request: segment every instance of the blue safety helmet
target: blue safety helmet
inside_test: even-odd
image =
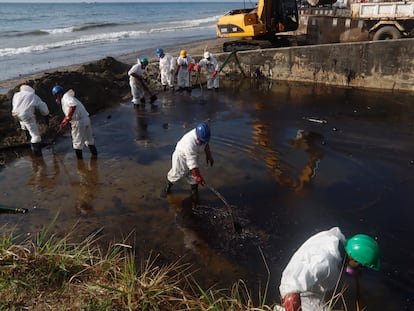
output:
[[[62,86],[57,85],[52,88],[52,92],[53,96],[55,96],[60,93],[63,93],[64,90]]]
[[[156,50],[156,54],[159,56],[163,54],[164,52],[162,48],[157,48]]]
[[[196,126],[196,134],[199,140],[204,143],[208,143],[210,139],[211,134],[210,129],[208,124],[204,122],[201,123]]]

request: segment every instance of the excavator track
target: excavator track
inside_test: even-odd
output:
[[[252,50],[272,48],[285,47],[292,46],[288,36],[281,36],[270,40],[246,39],[227,41],[223,43],[223,52],[230,52],[237,51]]]

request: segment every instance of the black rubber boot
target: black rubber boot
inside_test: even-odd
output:
[[[97,159],[98,155],[97,149],[95,145],[90,145],[88,146],[90,151],[92,155],[91,158],[93,159]]]
[[[31,146],[32,151],[34,155],[40,157],[42,156],[41,143],[32,143]]]
[[[74,149],[77,159],[82,160],[80,159],[84,159],[83,158],[82,150],[80,149]]]
[[[192,184],[191,187],[191,199],[193,203],[198,204],[199,199],[198,192],[198,184]]]
[[[173,183],[171,183],[168,179],[164,188],[163,188],[160,194],[161,197],[163,198],[168,197],[166,196],[170,193],[171,189],[172,185],[173,187]]]
[[[153,105],[155,104],[153,103],[157,100],[157,96],[155,94],[151,96],[150,99],[150,104]]]

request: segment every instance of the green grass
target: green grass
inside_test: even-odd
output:
[[[273,310],[274,306],[266,303],[268,292],[268,282],[259,299],[259,305],[255,305],[246,284],[240,279],[229,289],[203,289],[193,278],[190,264],[179,262],[163,266],[157,265],[157,256],[151,256],[137,267],[132,245],[121,243],[112,243],[104,253],[98,245],[98,232],[77,243],[71,243],[71,233],[58,239],[50,230],[53,225],[49,225],[33,239],[22,239],[4,230],[0,240],[0,310],[83,310],[87,311],[104,310],[214,310]],[[335,296],[336,301],[341,302],[342,294]]]

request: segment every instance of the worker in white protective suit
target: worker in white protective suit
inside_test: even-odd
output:
[[[143,75],[143,71],[148,64],[148,58],[138,58],[136,64],[133,65],[128,72],[130,88],[131,88],[132,102],[136,108],[139,104],[144,105],[146,104],[145,98],[145,91],[150,95],[150,104],[152,105],[156,101],[157,97],[147,84],[144,79]]]
[[[176,66],[177,81],[178,91],[182,91],[185,90],[189,93],[191,93],[192,89],[191,76],[192,69],[193,69],[195,65],[195,61],[189,54],[188,55],[186,50],[181,50],[180,53],[179,57],[177,59],[177,68]]]
[[[283,272],[279,289],[282,298],[282,302],[284,309],[280,308],[277,310],[294,311],[323,311],[328,310],[326,304],[325,296],[328,291],[332,291],[340,277],[343,270],[356,277],[358,283],[361,270],[366,267],[379,271],[380,264],[379,249],[377,242],[369,236],[364,234],[358,234],[347,240],[337,226],[327,231],[319,232],[308,239],[293,255]]]
[[[157,48],[156,53],[159,58],[159,66],[161,81],[164,91],[166,90],[167,86],[172,90],[174,90],[174,83],[175,65],[175,61],[174,57],[170,54],[169,53],[165,53],[163,49],[161,48]]]
[[[20,125],[23,130],[27,131],[33,153],[37,156],[42,156],[41,145],[41,140],[42,140],[38,126],[36,120],[35,111],[37,110],[44,116],[49,119],[50,115],[48,107],[45,102],[42,101],[39,96],[35,94],[35,92],[33,88],[27,85],[21,85],[19,91],[14,94],[12,100],[12,115],[19,120]]]
[[[199,155],[204,152],[206,156],[206,162],[212,166],[214,165],[214,160],[211,154],[209,143],[211,133],[209,125],[203,121],[193,129],[185,134],[177,143],[174,151],[172,155],[172,166],[167,175],[167,183],[161,194],[162,197],[166,197],[174,183],[184,177],[191,186],[191,196],[194,202],[198,199],[198,185],[204,183],[204,180],[200,173],[199,166]]]
[[[217,60],[216,59],[210,52],[206,51],[203,56],[203,57],[199,62],[196,67],[196,72],[200,72],[201,68],[205,67],[207,72],[206,76],[207,84],[207,89],[210,90],[215,89],[213,90],[218,90],[219,88],[219,65]]]
[[[83,159],[82,149],[84,144],[88,147],[92,155],[91,158],[96,160],[98,155],[90,119],[89,114],[84,106],[75,96],[75,92],[71,89],[65,92],[62,86],[57,85],[52,88],[52,93],[55,98],[57,103],[61,105],[65,117],[60,124],[59,131],[62,131],[67,124],[70,123],[71,127],[72,144],[77,158],[79,160]]]

